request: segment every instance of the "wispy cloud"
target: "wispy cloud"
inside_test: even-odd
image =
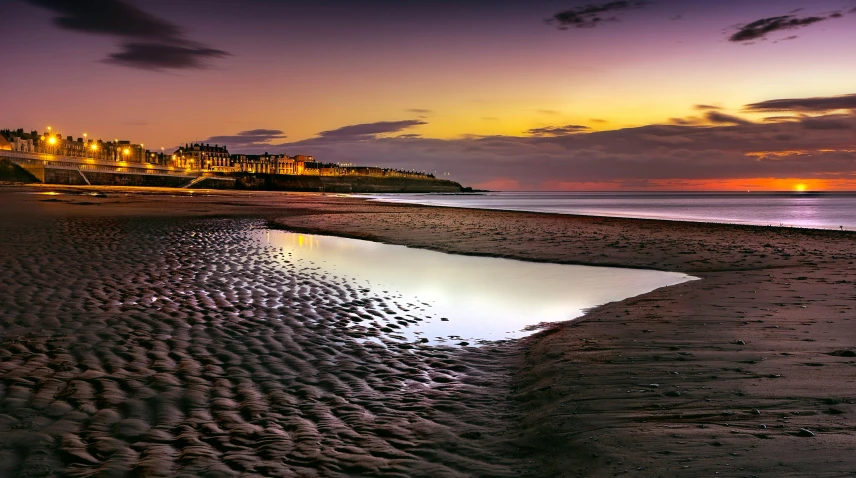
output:
[[[590,129],[588,126],[578,125],[566,125],[562,126],[551,126],[531,129],[527,131],[527,134],[535,136],[556,136],[572,134],[586,131]]]
[[[229,53],[186,39],[183,31],[178,25],[150,14],[123,0],[27,0],[30,4],[47,9],[55,13],[54,22],[59,28],[80,33],[113,37],[123,40],[119,44],[121,51],[110,54],[104,61],[108,63],[122,66],[156,71],[163,70],[196,69],[207,67],[207,60],[226,57]]]
[[[103,62],[129,67],[148,70],[181,69],[199,69],[206,67],[206,60],[228,56],[227,52],[221,50],[203,47],[189,47],[152,43],[127,43],[122,45],[123,50],[109,55]]]
[[[729,38],[729,41],[741,43],[764,39],[770,34],[775,32],[782,31],[793,30],[806,27],[816,23],[824,21],[830,18],[837,18],[841,16],[840,14],[835,14],[828,16],[820,16],[798,17],[794,15],[787,15],[764,18],[739,27]]]
[[[619,20],[618,13],[626,10],[644,7],[651,2],[644,0],[621,0],[617,1],[612,1],[600,4],[591,4],[558,12],[551,17],[547,22],[557,26],[557,28],[564,30],[571,28],[593,28],[605,22],[615,21]]]
[[[745,111],[756,112],[778,112],[789,111],[809,113],[820,113],[838,110],[856,110],[856,94],[843,95],[826,97],[792,98],[771,100],[750,104],[745,107]]]
[[[709,111],[705,114],[705,118],[711,123],[716,124],[722,124],[745,125],[751,124],[753,123],[745,119],[723,113],[713,110],[714,111]]]
[[[401,121],[386,121],[345,126],[333,130],[323,131],[318,134],[318,137],[323,139],[346,140],[360,140],[373,139],[383,134],[394,133],[413,127],[428,124],[420,120],[403,120]]]
[[[215,144],[229,147],[231,152],[257,152],[265,148],[270,148],[282,146],[282,143],[287,137],[283,131],[275,129],[255,129],[238,133],[234,135],[227,135],[213,136],[201,141],[204,144]]]

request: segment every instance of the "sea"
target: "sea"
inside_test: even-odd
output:
[[[376,201],[420,204],[451,207],[539,212],[580,215],[659,219],[664,220],[780,226],[806,228],[856,230],[856,193],[797,192],[541,192],[488,192],[459,194],[388,194],[370,195]]]

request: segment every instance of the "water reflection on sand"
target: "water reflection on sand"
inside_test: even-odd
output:
[[[693,278],[684,274],[655,271],[524,262],[497,258],[454,255],[406,247],[338,237],[301,234],[274,230],[256,232],[258,239],[281,251],[279,257],[283,265],[312,269],[315,275],[328,280],[352,282],[360,290],[383,296],[385,316],[377,318],[386,325],[392,324],[395,334],[410,340],[450,344],[519,338],[532,332],[537,324],[564,321],[579,317],[589,308],[649,292],[657,288],[678,284]]]

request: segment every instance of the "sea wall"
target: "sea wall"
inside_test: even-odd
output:
[[[195,189],[230,189],[348,193],[425,193],[436,192],[457,193],[465,190],[458,182],[439,179],[386,176],[352,175],[330,176],[302,175],[286,175],[235,173],[204,177],[194,182],[195,176],[162,173],[156,169],[145,172],[127,168],[123,171],[114,172],[108,167],[94,167],[88,164],[79,166],[66,162],[49,163],[39,158],[35,159],[18,156],[0,159],[8,163],[0,173],[20,179],[0,179],[5,180],[40,182],[47,184],[168,187],[177,188],[189,186]]]
[[[233,175],[236,179],[235,188],[252,190],[289,191],[322,192],[351,193],[417,193],[440,192],[461,192],[462,188],[460,184],[452,181],[427,178],[421,179],[397,177],[355,176],[305,176],[261,174],[244,174],[238,173]]]
[[[193,179],[188,177],[151,174],[128,174],[94,171],[84,171],[84,175],[91,185],[129,186],[166,187],[179,188],[188,184]],[[46,168],[44,174],[46,184],[81,185],[87,185],[86,181],[77,170],[57,169]],[[234,185],[234,179],[226,178],[207,178],[193,187],[199,188],[216,189],[231,189]]]
[[[38,182],[39,178],[27,170],[5,158],[0,158],[0,181],[6,181],[24,183]]]

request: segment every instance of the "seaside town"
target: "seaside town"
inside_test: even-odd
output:
[[[308,176],[350,176],[395,177],[422,179],[434,178],[433,174],[422,172],[367,166],[358,166],[347,163],[323,163],[315,160],[314,156],[300,154],[292,156],[285,154],[234,154],[229,152],[227,145],[195,143],[188,143],[172,151],[162,148],[158,151],[145,148],[145,144],[116,139],[109,141],[91,138],[85,133],[78,137],[65,136],[49,127],[45,132],[6,129],[0,131],[0,157],[6,157],[26,168],[35,161],[59,161],[65,165],[81,163],[80,171],[92,170],[96,167],[114,168],[116,172],[128,173],[144,167],[139,171],[150,174],[186,174],[203,175],[239,173]]]

